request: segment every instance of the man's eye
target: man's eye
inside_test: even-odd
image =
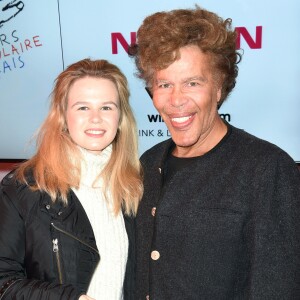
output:
[[[164,89],[165,88],[169,88],[170,86],[170,84],[168,83],[162,83],[158,85],[158,87]]]
[[[188,86],[194,87],[199,85],[199,83],[197,82],[190,82],[189,81]]]

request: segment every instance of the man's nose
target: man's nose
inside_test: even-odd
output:
[[[175,107],[179,107],[183,106],[186,102],[187,101],[186,98],[182,92],[180,87],[175,87],[172,89],[171,96],[171,100],[170,98],[171,105]]]

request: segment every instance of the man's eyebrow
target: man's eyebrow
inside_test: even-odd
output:
[[[198,81],[205,82],[208,80],[204,77],[202,76],[194,76],[192,77],[188,77],[183,79],[182,82]]]
[[[190,77],[187,77],[182,79],[181,82],[186,82],[195,81],[199,80],[198,81],[206,82],[208,80],[205,77],[201,76],[194,76]],[[156,79],[155,82],[158,83],[165,83],[170,82],[170,80],[164,79]]]

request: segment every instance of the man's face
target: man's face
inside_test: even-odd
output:
[[[188,157],[201,155],[205,153],[215,146],[224,135],[226,131],[226,127],[221,120],[217,111],[217,103],[220,99],[221,93],[221,89],[214,80],[211,68],[209,62],[209,56],[205,55],[197,46],[189,46],[180,49],[181,58],[165,69],[156,72],[153,85],[153,101],[154,105],[164,120],[176,146],[173,154],[177,156]]]

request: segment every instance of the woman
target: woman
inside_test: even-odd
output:
[[[3,179],[0,194],[0,299],[81,299],[132,299],[134,290],[134,237],[133,220],[142,193],[135,121],[129,105],[129,94],[126,78],[116,66],[104,60],[95,60],[85,59],[70,66],[58,76],[52,95],[50,111],[38,134],[36,154]]]

